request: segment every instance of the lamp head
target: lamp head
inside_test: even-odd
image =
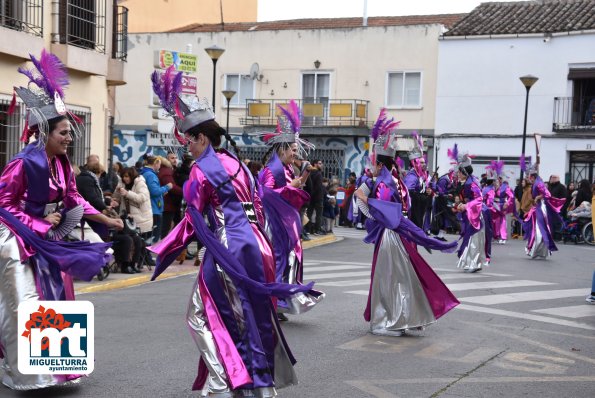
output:
[[[229,102],[233,97],[236,93],[236,91],[232,90],[223,90],[222,93],[227,100]]]
[[[215,45],[205,48],[205,50],[211,59],[214,61],[218,60],[220,57],[225,51],[226,50],[222,48],[217,46],[218,45]]]
[[[526,75],[519,78],[524,86],[528,89],[529,89],[538,81],[538,77],[537,77],[530,75]]]

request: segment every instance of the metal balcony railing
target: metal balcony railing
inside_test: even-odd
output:
[[[42,37],[43,33],[43,0],[0,0],[0,26],[7,28],[24,32]]]
[[[554,97],[554,112],[553,131],[559,132],[570,131],[595,131],[595,96],[593,97]]]
[[[100,53],[106,53],[106,0],[54,0],[54,13],[56,13],[56,9],[55,5],[58,5],[57,10],[58,25],[57,32],[53,36],[53,40],[63,44],[67,44],[96,51]]]
[[[128,7],[113,5],[113,23],[114,27],[112,35],[112,58],[127,61],[128,19]]]
[[[367,126],[369,101],[365,100],[351,99],[327,99],[322,102],[316,102],[300,100],[295,100],[302,110],[303,114],[302,126],[356,127],[363,127]],[[277,117],[281,114],[278,105],[286,106],[290,100],[288,99],[275,99],[271,100],[255,99],[246,99],[246,116],[240,119],[240,125],[265,126],[273,126],[277,124]]]

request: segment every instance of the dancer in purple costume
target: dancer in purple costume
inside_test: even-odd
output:
[[[527,242],[525,250],[526,254],[532,258],[540,257],[544,259],[554,251],[558,250],[555,244],[553,236],[553,224],[555,220],[561,221],[561,217],[559,214],[566,200],[552,197],[545,184],[538,174],[537,165],[530,165],[527,171],[527,177],[532,184],[532,196],[534,204],[530,211],[525,215],[523,223],[524,237]],[[524,159],[521,159],[521,166],[525,167]]]
[[[44,51],[39,59],[30,56],[36,68],[32,70],[19,69],[38,89],[15,87],[15,91],[27,106],[26,123],[21,140],[26,143],[34,136],[35,142],[29,144],[7,164],[0,177],[0,273],[0,357],[4,358],[2,384],[14,390],[33,390],[52,386],[74,384],[80,381],[81,375],[23,374],[18,371],[18,338],[24,338],[18,334],[18,305],[24,301],[54,300],[74,300],[73,277],[88,281],[92,279],[106,262],[106,251],[110,245],[105,243],[67,242],[61,240],[79,223],[82,217],[118,229],[123,227],[121,220],[113,220],[100,213],[82,198],[77,191],[73,171],[67,156],[67,148],[71,144],[80,120],[66,109],[63,102],[63,88],[69,83],[65,67],[56,56]],[[9,113],[16,107],[16,95],[10,108]]]
[[[460,191],[460,203],[453,208],[461,215],[461,231],[462,241],[457,253],[459,260],[457,266],[464,269],[465,272],[474,272],[481,271],[482,267],[488,264],[488,259],[486,258],[485,243],[486,239],[485,232],[485,223],[482,212],[482,194],[479,182],[473,174],[472,161],[469,154],[459,154],[457,144],[455,144],[453,149],[448,150],[449,157],[456,163],[457,173],[457,178],[463,185]]]
[[[503,169],[504,165],[504,161],[492,161],[493,167],[498,177],[499,186],[496,188],[496,192],[494,200],[494,208],[492,214],[492,219],[494,239],[496,241],[500,244],[506,244],[508,236],[507,215],[515,212],[514,194],[507,181]]]
[[[299,211],[310,199],[308,193],[301,189],[308,177],[309,171],[296,178],[292,166],[295,155],[299,152],[303,156],[313,145],[299,137],[301,122],[301,112],[295,101],[291,100],[286,107],[278,106],[281,112],[276,133],[265,134],[265,139],[270,148],[263,160],[268,159],[265,168],[259,173],[259,185],[264,209],[266,216],[266,231],[273,244],[276,264],[276,282],[302,285],[303,279],[303,250],[300,238],[302,230],[301,219]],[[278,304],[278,315],[280,320],[288,320],[284,313],[295,314],[301,314],[311,309],[324,298],[324,294],[313,290],[312,293],[299,293],[287,299],[279,299]]]
[[[492,214],[494,211],[494,200],[496,193],[496,186],[494,185],[497,177],[495,170],[493,170],[489,165],[486,169],[487,176],[486,177],[486,185],[482,190],[482,196],[483,200],[482,207],[482,214],[484,223],[485,235],[485,248],[486,264],[490,264],[491,260],[491,252],[493,235],[492,218]]]
[[[412,151],[408,155],[411,167],[404,178],[404,182],[409,192],[411,199],[411,206],[408,212],[408,216],[414,224],[421,228],[424,232],[428,233],[430,229],[432,200],[431,196],[428,195],[430,180],[427,169],[426,161],[423,152],[423,144],[422,139],[417,133],[413,133],[413,137],[415,141],[415,145]]]
[[[371,134],[374,142],[371,164],[374,165],[373,174],[376,179],[360,186],[355,193],[360,210],[368,216],[366,224],[368,234],[363,241],[375,244],[371,275],[370,288],[364,317],[370,324],[370,330],[372,334],[399,336],[409,330],[419,330],[432,323],[460,303],[418,252],[416,245],[447,252],[454,251],[457,242],[445,243],[429,237],[404,215],[403,208],[408,201],[406,188],[395,172],[395,159],[394,138],[391,132],[398,124],[386,116],[386,112],[383,108]]]
[[[172,66],[163,75],[152,74],[153,88],[165,110],[175,118],[174,135],[189,151],[195,159],[189,179],[184,186],[184,197],[188,205],[185,217],[163,240],[150,248],[157,255],[157,263],[152,280],[157,278],[192,240],[196,240],[206,249],[189,302],[186,321],[192,336],[200,352],[198,374],[193,386],[204,397],[277,397],[276,389],[297,383],[297,378],[293,368],[295,361],[284,338],[276,318],[275,297],[286,298],[298,293],[310,291],[312,285],[304,286],[275,283],[275,261],[271,244],[264,231],[264,215],[254,179],[246,166],[234,154],[219,148],[222,134],[233,146],[234,142],[226,131],[218,125],[208,104],[194,99],[187,104],[179,98],[182,72],[175,74]]]

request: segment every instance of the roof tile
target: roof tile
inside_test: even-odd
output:
[[[258,31],[281,30],[298,30],[341,29],[362,27],[362,18],[324,18],[320,19],[302,19],[261,22],[239,23],[213,24],[193,24],[171,30],[168,33],[214,32],[231,31]],[[439,15],[395,16],[373,17],[368,17],[368,27],[394,26],[440,24],[450,27],[452,26],[467,14],[441,14]]]
[[[466,36],[516,34],[549,33],[588,30],[595,29],[595,0],[534,0],[534,1],[482,3],[453,26],[444,36]]]

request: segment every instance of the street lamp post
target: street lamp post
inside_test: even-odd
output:
[[[236,91],[232,90],[223,90],[222,93],[226,99],[227,103],[227,115],[226,130],[229,135],[229,122],[230,102],[231,100],[236,93]],[[229,142],[230,141],[226,140],[226,149],[230,148],[229,147]]]
[[[215,109],[216,81],[216,64],[221,55],[225,52],[225,49],[221,48],[216,45],[214,45],[204,49],[211,59],[213,63],[213,83],[212,100],[212,104],[213,112],[216,112]]]
[[[526,75],[519,78],[526,89],[526,98],[524,119],[524,123],[522,143],[522,155],[521,159],[524,159],[525,151],[526,137],[528,108],[529,92],[532,86],[537,82],[538,78],[534,76],[530,75]],[[524,176],[523,167],[521,167],[520,177],[521,184]]]

